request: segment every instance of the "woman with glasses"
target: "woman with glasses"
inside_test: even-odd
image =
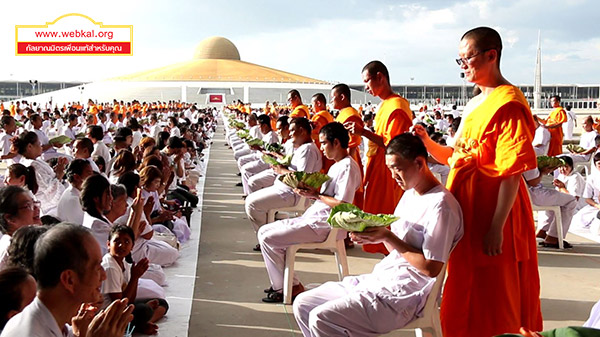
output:
[[[8,257],[7,251],[10,244],[11,237],[15,231],[22,227],[33,225],[41,225],[40,214],[40,202],[34,201],[29,192],[18,186],[7,186],[0,189],[0,230],[3,234],[0,238],[0,270],[4,267]]]
[[[36,133],[31,131],[20,134],[18,138],[14,139],[13,144],[17,151],[23,158],[20,162],[21,165],[34,167],[38,189],[35,195],[36,199],[40,201],[42,206],[41,213],[44,215],[55,215],[57,206],[61,196],[66,188],[62,181],[65,173],[65,167],[67,163],[67,158],[58,158],[57,164],[53,167],[41,159],[42,152],[42,147],[39,139]]]

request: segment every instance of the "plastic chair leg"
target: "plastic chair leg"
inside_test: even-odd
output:
[[[562,222],[561,212],[559,211],[555,213],[555,221],[557,228],[557,232],[559,249],[563,250],[564,248],[563,238],[564,236]]]
[[[294,267],[295,261],[296,249],[289,247],[286,251],[286,256],[284,274],[284,278],[283,297],[284,297],[283,304],[292,304],[292,293],[294,274]]]

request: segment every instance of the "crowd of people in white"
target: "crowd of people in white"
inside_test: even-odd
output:
[[[22,101],[1,112],[0,158],[6,168],[0,191],[0,298],[0,322],[1,336],[46,336],[49,330],[57,335],[94,336],[122,336],[126,329],[152,335],[158,332],[157,322],[168,310],[164,287],[169,285],[163,269],[173,265],[179,257],[179,249],[190,237],[190,217],[198,202],[195,188],[204,166],[204,153],[216,128],[216,109],[199,109],[196,105],[182,102],[118,102],[98,104],[90,100],[85,107],[76,102],[51,111]]]

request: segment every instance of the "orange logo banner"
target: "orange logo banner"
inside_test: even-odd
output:
[[[132,55],[133,31],[133,25],[105,25],[101,22],[97,22],[84,14],[72,13],[61,16],[55,20],[44,25],[15,25],[15,52],[16,56],[23,55]]]

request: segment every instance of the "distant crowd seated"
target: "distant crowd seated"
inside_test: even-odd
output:
[[[4,328],[1,336],[45,336],[50,328],[56,337],[68,333],[91,336],[123,336],[127,327],[135,326],[136,331],[145,334],[157,334],[157,323],[168,310],[164,287],[169,284],[163,269],[175,263],[179,256],[179,246],[189,240],[191,215],[198,202],[195,187],[204,169],[203,153],[216,129],[216,110],[179,102],[140,103],[136,101],[98,104],[90,100],[85,107],[76,102],[51,111],[23,101],[13,104],[3,112],[0,122],[4,127],[1,136],[2,160],[6,167],[0,188],[0,284],[4,304],[0,312],[0,328]],[[171,135],[172,128],[177,128],[179,134]],[[104,323],[109,315],[112,324]]]

